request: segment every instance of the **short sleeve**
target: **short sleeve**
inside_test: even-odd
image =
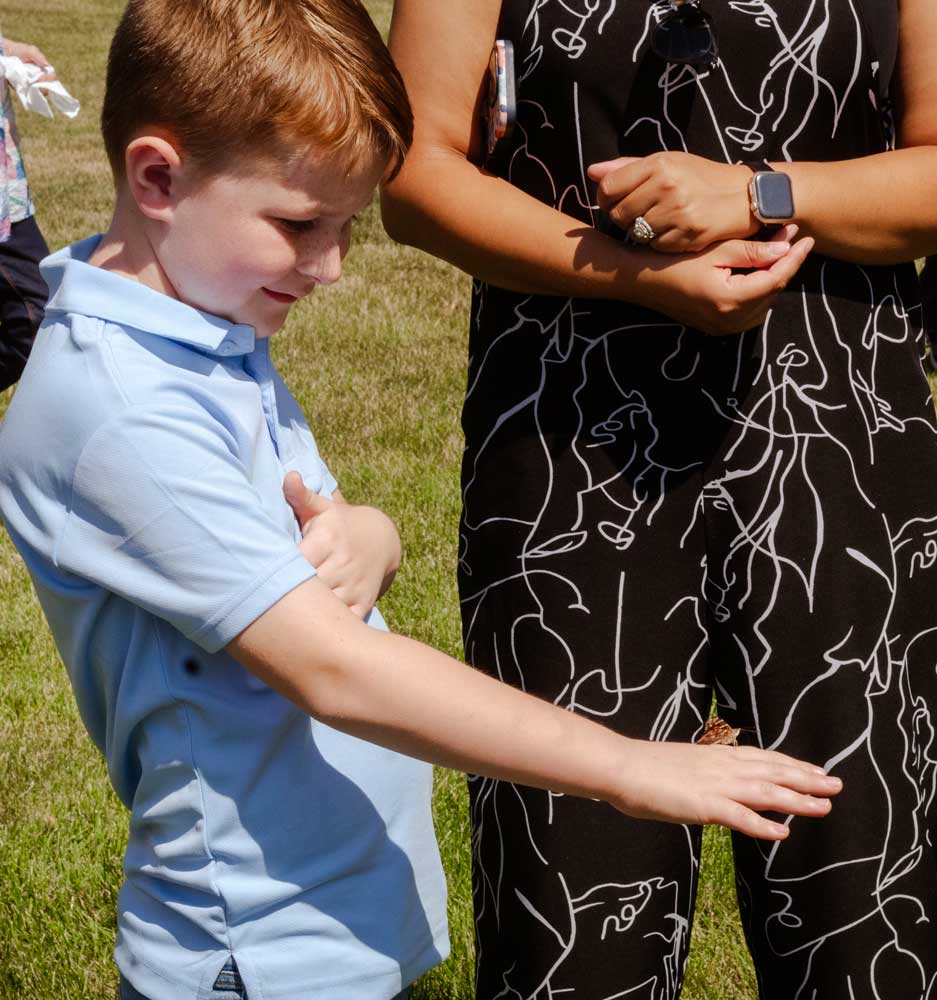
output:
[[[58,566],[122,597],[165,621],[210,653],[222,648],[285,594],[316,573],[302,555],[291,532],[292,516],[281,497],[268,505],[250,480],[250,456],[242,456],[243,442],[208,410],[181,406],[177,409],[130,408],[98,429],[85,446],[74,471],[70,503],[54,557]]]

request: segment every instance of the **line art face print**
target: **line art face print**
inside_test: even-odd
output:
[[[708,338],[659,314],[621,303],[524,296],[476,282],[473,298],[459,568],[466,656],[493,675],[635,737],[690,740],[700,736],[715,690],[720,714],[750,742],[822,762],[843,777],[846,788],[826,821],[790,820],[791,837],[781,846],[736,839],[740,901],[763,997],[772,1000],[937,1000],[937,866],[934,855],[937,671],[937,434],[925,375],[919,286],[913,266],[867,268],[814,255],[760,327],[736,338]],[[893,141],[885,100],[897,50],[897,3],[874,0],[705,0],[719,33],[720,62],[709,72],[665,64],[649,52],[649,33],[667,6],[632,0],[507,0],[497,34],[514,42],[518,77],[518,125],[495,169],[514,184],[589,225],[602,225],[587,164],[612,157],[681,149],[724,162],[845,159],[883,150]],[[674,1000],[679,994],[687,952],[699,854],[698,831],[627,820],[607,807],[475,777],[471,782],[480,1000]]]

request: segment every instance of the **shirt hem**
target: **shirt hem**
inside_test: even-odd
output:
[[[222,965],[231,954],[239,964],[248,995],[253,1000],[256,992],[259,1000],[295,1000],[301,994],[305,1000],[332,1000],[335,989],[343,989],[343,996],[353,1000],[389,1000],[424,974],[448,958],[450,951],[447,924],[433,932],[431,941],[418,953],[399,967],[399,972],[391,970],[370,975],[332,980],[291,980],[288,984],[268,982],[268,977],[244,975],[256,967],[250,956],[240,960],[237,948],[233,952],[223,948],[210,954]],[[168,978],[126,948],[122,956],[115,955],[115,963],[121,975],[148,1000],[208,1000],[215,976],[202,973],[195,982],[184,982]],[[377,992],[364,992],[372,988]]]
[[[231,641],[285,595],[316,575],[316,571],[298,548],[285,559],[281,559],[265,574],[259,579],[254,580],[250,588],[235,597],[208,622],[187,638],[213,655]]]

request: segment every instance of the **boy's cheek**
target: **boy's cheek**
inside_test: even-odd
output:
[[[244,291],[252,285],[260,287],[292,274],[296,268],[296,255],[291,251],[284,252],[281,247],[270,247],[258,242],[253,244],[244,240],[245,251],[250,246],[250,251],[232,261],[229,270],[233,283],[238,284]]]

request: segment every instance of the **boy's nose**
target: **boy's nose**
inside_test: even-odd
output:
[[[337,281],[341,275],[343,254],[337,243],[317,253],[314,257],[298,263],[297,270],[305,276],[314,278],[318,284],[331,284]]]

